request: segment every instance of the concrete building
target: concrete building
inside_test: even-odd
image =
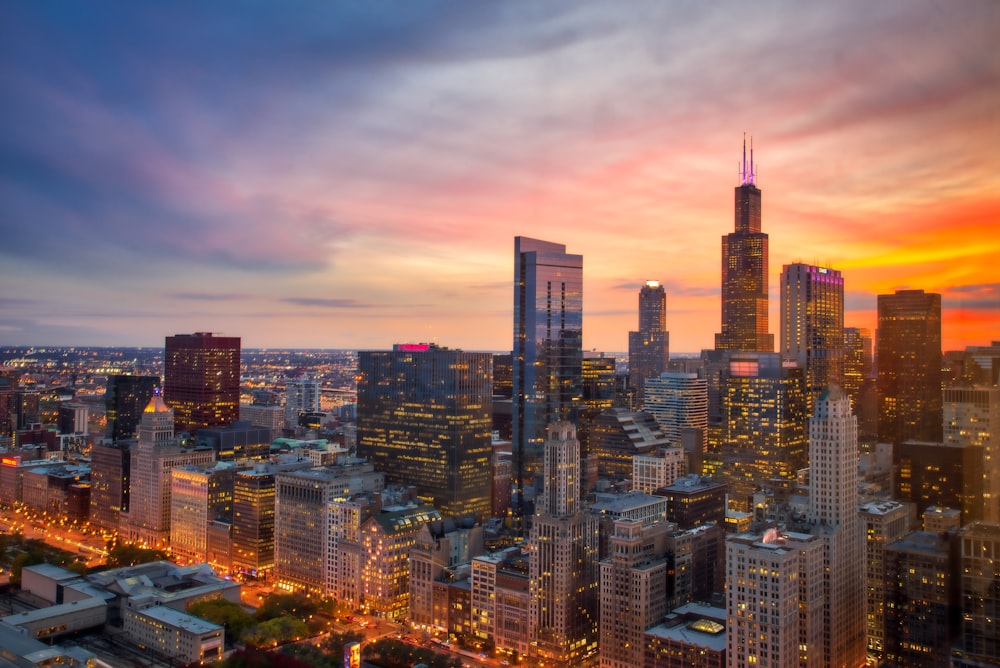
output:
[[[529,614],[529,627],[535,633],[532,651],[538,660],[558,666],[573,666],[597,651],[598,620],[596,616],[598,593],[598,518],[583,510],[580,498],[581,466],[575,427],[564,420],[550,425],[544,451],[544,490],[538,501],[528,543],[531,604]]]
[[[680,445],[682,431],[688,428],[705,430],[708,425],[708,381],[694,373],[667,372],[645,380],[645,396],[643,409],[653,415],[671,444]]]
[[[945,387],[943,397],[944,442],[951,444],[966,444],[981,448],[983,462],[982,517],[986,522],[1000,523],[1000,387]]]
[[[1000,663],[1000,568],[1000,523],[975,522],[963,528],[960,534],[960,563],[959,598],[961,609],[960,637],[951,657],[952,665],[956,668],[979,668]]]
[[[157,606],[140,609],[127,608],[123,613],[124,628],[129,640],[141,648],[170,659],[190,663],[209,663],[223,659],[225,633],[223,627],[174,609]]]
[[[319,413],[321,409],[321,382],[308,377],[287,379],[285,385],[285,427],[293,429],[299,425],[298,419],[300,413]]]
[[[866,632],[867,655],[872,665],[880,665],[884,655],[885,594],[886,590],[885,575],[885,550],[888,545],[902,538],[911,531],[914,521],[914,507],[896,501],[886,500],[862,504],[860,508],[859,517],[865,532]]]
[[[171,502],[170,545],[174,559],[180,563],[204,562],[208,560],[208,539],[209,525],[216,520],[232,521],[235,468],[232,462],[215,462],[209,465],[195,466],[190,465],[176,467],[171,470]]]
[[[643,411],[634,412],[623,408],[609,408],[598,415],[591,426],[589,452],[598,458],[598,473],[601,478],[612,480],[622,480],[630,478],[633,471],[633,457],[638,456],[649,455],[661,448],[666,448],[670,443],[652,415]]]
[[[644,636],[643,661],[640,665],[644,668],[724,668],[726,664],[726,609],[698,603],[690,603],[675,609],[668,615],[663,623],[647,630]]]
[[[635,454],[632,459],[632,490],[651,494],[664,487],[672,484],[684,474],[686,469],[684,452],[681,448],[672,446],[658,449],[648,454]]]
[[[772,527],[762,533],[740,534],[727,539],[726,568],[727,641],[726,654],[728,668],[750,668],[765,665],[775,668],[787,668],[822,665],[823,627],[823,588],[824,548],[822,538],[814,535],[780,531]]]

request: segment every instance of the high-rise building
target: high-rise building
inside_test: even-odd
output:
[[[16,381],[0,373],[0,447],[7,447],[11,445],[13,441],[13,434],[17,425],[16,413],[14,399],[15,393]]]
[[[186,465],[207,465],[215,460],[212,449],[193,448],[174,437],[174,412],[165,403],[162,397],[156,393],[145,409],[139,425],[137,444],[130,449],[130,487],[128,512],[120,514],[121,528],[127,541],[141,543],[151,547],[162,548],[169,544],[171,511],[171,469]]]
[[[988,522],[1000,523],[1000,387],[953,387],[944,389],[943,400],[944,434],[946,444],[967,444],[982,449],[983,473],[982,518]]]
[[[580,407],[582,396],[583,257],[567,253],[564,245],[520,236],[515,238],[514,261],[513,396],[512,423],[515,478],[518,491],[518,505],[514,512],[523,532],[524,488],[541,470],[542,452],[546,429],[550,423],[571,418]]]
[[[914,532],[891,544],[885,549],[885,652],[886,666],[949,666],[952,643],[957,639],[959,618],[958,581],[959,542],[955,532],[940,534],[924,532]]]
[[[134,438],[143,410],[152,397],[156,388],[160,386],[160,378],[156,376],[112,375],[108,377],[105,395],[106,423],[106,436],[114,441]]]
[[[773,335],[768,332],[768,234],[761,232],[761,191],[756,187],[752,146],[748,163],[744,141],[741,182],[735,189],[735,230],[722,238],[722,267],[721,332],[715,336],[715,349],[769,353],[774,351]]]
[[[376,472],[372,464],[359,461],[346,461],[341,464],[306,470],[279,472],[275,477],[274,581],[277,587],[285,591],[300,591],[324,596],[329,586],[328,578],[331,567],[331,542],[335,533],[333,508],[339,500],[364,492],[381,492],[385,486],[382,472]]]
[[[721,479],[730,485],[730,502],[745,511],[753,491],[775,478],[794,480],[807,463],[805,398],[802,386],[802,369],[783,366],[778,353],[732,353],[728,370],[723,382],[721,440],[722,469],[719,473]]]
[[[867,654],[872,665],[880,665],[884,654],[885,582],[885,550],[888,545],[902,538],[910,532],[913,519],[913,507],[892,500],[871,502],[862,505],[860,509],[860,519],[864,526],[865,536],[866,622]]]
[[[864,533],[858,519],[858,449],[857,418],[852,414],[849,396],[839,385],[830,385],[819,395],[809,424],[810,474],[809,520],[815,527],[814,531],[823,537],[826,567],[823,574],[824,628],[821,654],[825,666],[861,666],[866,660],[865,610]]]
[[[877,295],[878,319],[877,341],[878,441],[897,444],[909,440],[937,442],[942,441],[942,386],[941,295],[920,290],[900,290],[891,295]]]
[[[638,331],[629,331],[629,384],[642,406],[643,389],[645,380],[657,376],[667,370],[669,359],[669,333],[666,329],[666,297],[664,287],[657,281],[647,281],[640,291],[638,300],[639,316]]]
[[[208,561],[209,527],[213,521],[222,520],[228,523],[232,521],[233,495],[235,468],[232,462],[216,462],[209,465],[191,465],[176,467],[171,470],[171,505],[170,544],[174,560],[184,563],[198,563]]]
[[[358,358],[357,452],[385,473],[387,484],[415,485],[419,496],[446,516],[473,515],[480,518],[488,516],[490,509],[492,440],[492,356],[487,353],[472,353],[422,344],[395,346],[393,351],[360,351]]]
[[[240,365],[241,341],[239,337],[222,337],[200,332],[192,334],[180,334],[166,337],[164,367],[164,396],[174,411],[177,432],[192,432],[200,428],[227,426],[238,420],[240,400]]]
[[[528,627],[534,632],[533,650],[537,659],[556,666],[576,666],[597,650],[599,621],[597,617],[599,532],[597,516],[583,511],[580,497],[581,473],[579,447],[575,427],[569,421],[559,421],[550,426],[544,449],[544,490],[538,499],[528,543],[531,604]]]
[[[963,528],[960,534],[960,574],[959,593],[962,616],[959,641],[951,656],[951,665],[957,668],[978,668],[1000,663],[1000,578],[1000,523],[976,522]]]
[[[708,425],[708,381],[694,373],[675,373],[671,372],[647,379],[646,384],[644,410],[654,416],[670,443],[677,445],[681,444],[681,433],[686,428],[706,430]]]
[[[670,577],[673,571],[673,565],[667,554],[666,539],[672,527],[668,522],[647,523],[637,519],[619,519],[614,522],[610,540],[610,556],[600,562],[600,668],[632,668],[643,665],[643,633],[661,620],[668,610]]]
[[[286,380],[285,399],[285,427],[294,428],[298,425],[299,413],[320,413],[321,381],[309,378],[294,378]]]
[[[844,327],[844,335],[842,376],[842,385],[852,400],[852,409],[859,419],[859,435],[864,439],[875,438],[877,431],[877,414],[871,331],[866,328]]]
[[[901,501],[914,503],[920,516],[931,506],[961,510],[961,524],[983,519],[984,477],[983,448],[966,443],[931,443],[916,441],[907,441],[895,447],[893,453],[893,464],[897,471],[894,481],[894,498]]]
[[[762,533],[746,533],[730,536],[726,542],[727,661],[730,668],[752,668],[765,665],[777,668],[822,665],[824,548],[822,539],[816,535],[781,531],[771,528]]]
[[[576,414],[577,436],[581,443],[581,452],[586,457],[591,451],[591,432],[593,424],[597,417],[606,410],[620,405],[617,401],[617,389],[616,362],[614,357],[599,354],[585,353],[581,363],[582,377],[582,405]]]
[[[65,435],[80,434],[86,434],[88,431],[88,425],[89,409],[88,405],[82,402],[72,401],[60,403],[58,411],[58,429],[60,433]]]
[[[814,400],[830,383],[842,383],[844,334],[844,281],[840,271],[801,263],[794,263],[783,266],[780,282],[780,349],[783,359],[795,361],[800,369],[804,369],[807,410],[811,411]]]
[[[128,512],[131,462],[130,448],[135,444],[134,439],[123,439],[106,443],[95,443],[91,451],[91,500],[89,518],[91,524],[105,531],[117,531],[120,524],[120,514]]]
[[[631,411],[621,408],[610,408],[601,413],[592,424],[590,453],[598,458],[598,471],[600,476],[612,480],[631,479],[633,468],[633,457],[637,455],[647,455],[670,444],[652,415],[643,411]]]

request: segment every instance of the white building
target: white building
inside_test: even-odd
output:
[[[293,428],[298,425],[298,417],[300,413],[315,413],[320,411],[321,386],[319,381],[308,378],[298,378],[286,380],[285,405],[285,422],[287,427]]]
[[[201,663],[217,661],[222,658],[224,647],[224,627],[164,606],[152,606],[141,610],[129,608],[123,610],[124,629],[131,642],[143,649],[149,650],[166,657],[188,663]]]
[[[681,442],[681,432],[684,428],[707,429],[708,421],[708,381],[693,373],[663,373],[656,377],[645,380],[644,399],[644,410],[652,414],[670,442],[679,446]]]

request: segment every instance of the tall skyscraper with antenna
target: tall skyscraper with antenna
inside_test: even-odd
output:
[[[748,162],[745,139],[741,168],[741,183],[735,189],[735,230],[722,238],[721,332],[715,336],[715,349],[752,352],[774,352],[773,335],[768,332],[768,235],[761,231],[761,191],[757,188],[752,143]]]

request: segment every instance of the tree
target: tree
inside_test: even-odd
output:
[[[106,562],[108,568],[118,568],[125,567],[162,560],[166,560],[168,556],[163,550],[147,549],[132,545],[126,544],[120,544],[110,549]]]
[[[256,611],[256,619],[263,621],[287,615],[295,616],[301,619],[307,619],[316,613],[318,607],[316,602],[301,593],[284,594],[280,593],[272,593],[266,597]]]
[[[210,599],[212,600],[199,601],[188,606],[187,611],[191,615],[225,627],[226,638],[233,642],[239,640],[245,631],[254,625],[254,617],[239,604],[223,598]]]

